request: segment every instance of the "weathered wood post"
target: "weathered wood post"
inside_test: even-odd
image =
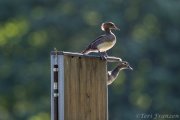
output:
[[[105,60],[100,60],[100,58],[96,56],[84,55],[77,53],[62,52],[58,52],[52,51],[51,54],[51,120],[108,120],[108,105],[107,84],[106,86],[107,78],[107,64]],[[112,58],[108,60],[113,60]]]

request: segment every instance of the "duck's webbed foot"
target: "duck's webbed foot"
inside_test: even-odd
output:
[[[101,60],[107,60],[106,54],[102,53],[98,50],[99,54],[100,54]]]
[[[106,52],[103,52],[104,55],[107,59],[108,55]]]

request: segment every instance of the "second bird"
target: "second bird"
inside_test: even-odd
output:
[[[129,64],[128,62],[124,61],[123,61],[117,65],[112,71],[108,71],[108,78],[107,85],[109,85],[113,83],[116,79],[120,71],[124,69],[128,69],[133,70],[133,69]]]
[[[86,54],[88,54],[92,52],[98,52],[100,55],[102,59],[106,59],[107,55],[106,51],[110,49],[115,45],[116,41],[116,37],[111,31],[111,29],[120,30],[114,23],[110,22],[104,22],[106,23],[102,23],[101,28],[104,32],[105,30],[105,34],[100,36],[90,43],[88,47],[81,53]]]

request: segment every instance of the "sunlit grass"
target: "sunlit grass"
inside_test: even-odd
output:
[[[73,4],[70,2],[65,2],[64,4],[60,3],[62,4],[59,4],[57,9],[61,10],[59,11],[62,12],[64,14],[68,15],[73,13],[76,8],[75,9],[75,4]]]
[[[49,113],[41,112],[42,113],[38,113],[38,114],[33,116],[28,119],[29,120],[49,120],[50,118],[50,117]]]
[[[29,112],[33,110],[33,107],[29,101],[25,100],[18,100],[13,107],[14,113],[20,116],[24,116]]]
[[[152,100],[149,95],[140,93],[141,92],[132,92],[129,98],[131,102],[134,106],[136,106],[141,109],[143,110],[147,110],[150,106],[152,102]]]
[[[159,34],[160,33],[158,25],[158,21],[155,15],[151,14],[147,14],[149,15],[146,15],[143,19],[142,23],[140,23],[134,26],[134,28],[132,32],[132,37],[133,37],[135,41],[139,42],[143,42],[147,40],[147,39]]]
[[[7,108],[6,110],[6,107],[0,106],[0,120],[10,120],[11,118],[10,119],[10,115]],[[2,101],[3,97],[0,97],[0,102]],[[4,100],[5,100],[5,99],[4,98]],[[2,104],[3,103],[1,103],[1,104]]]
[[[83,15],[83,17],[86,23],[90,25],[96,25],[100,23],[102,16],[96,11],[85,11]]]
[[[35,32],[32,32],[34,33],[30,34],[28,41],[30,45],[36,47],[45,45],[45,44],[47,41],[47,35],[46,31],[39,31]]]
[[[13,19],[8,21],[5,23],[1,25],[0,30],[0,46],[2,46],[9,43],[10,42],[12,42],[9,40],[13,39],[23,36],[27,31],[29,27],[29,24],[27,20],[23,18],[16,18],[18,19]]]
[[[139,14],[139,12],[138,7],[134,6],[132,7],[128,7],[125,11],[125,18],[129,21],[136,20]]]

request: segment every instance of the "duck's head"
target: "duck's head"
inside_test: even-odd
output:
[[[101,28],[103,31],[112,29],[119,30],[121,30],[117,27],[116,26],[113,22],[104,22],[106,23],[102,23]]]
[[[133,69],[129,64],[127,61],[122,61],[119,65],[120,68],[123,69],[128,69],[133,70]]]

